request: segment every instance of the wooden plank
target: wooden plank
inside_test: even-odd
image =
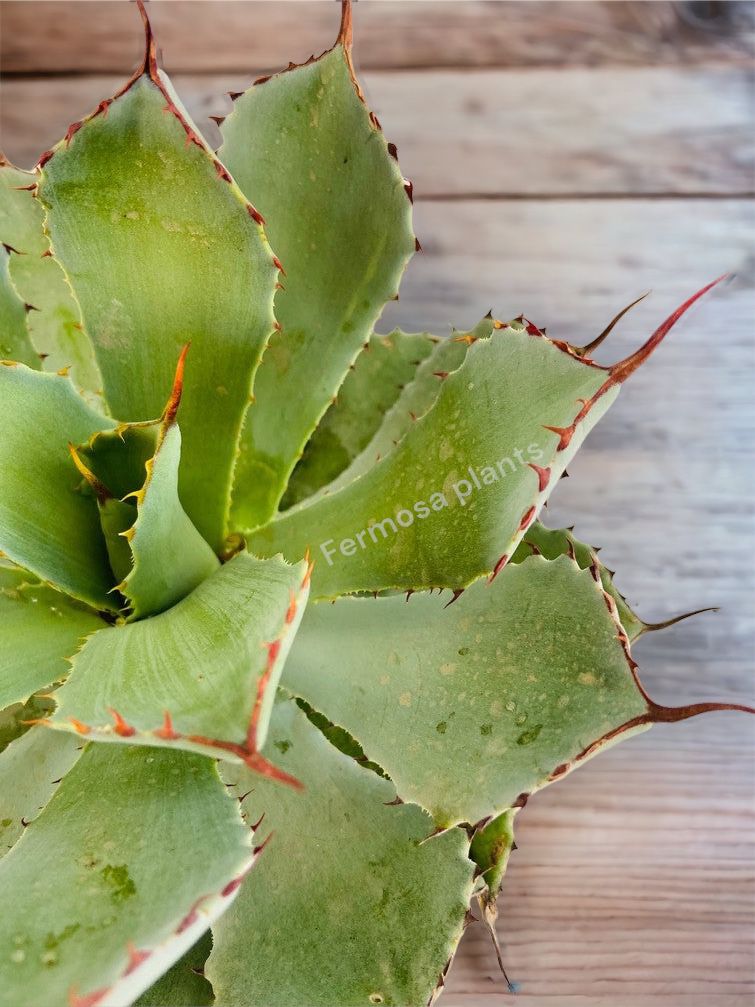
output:
[[[417,205],[417,228],[426,250],[411,263],[399,303],[390,305],[382,326],[469,326],[490,307],[503,317],[523,312],[557,336],[586,342],[620,306],[652,286],[655,294],[636,307],[600,351],[607,363],[628,354],[686,295],[726,268],[741,272],[739,281],[699,304],[630,383],[581,451],[548,507],[549,524],[576,524],[576,534],[604,547],[600,556],[618,571],[617,582],[648,619],[710,603],[723,609],[642,639],[634,648],[644,682],[657,701],[677,704],[686,698],[753,697],[753,511],[752,394],[755,369],[751,346],[755,301],[752,268],[753,208],[747,201],[606,201],[598,202],[425,203]],[[753,718],[721,713],[643,735],[606,753],[564,781],[533,797],[521,816],[519,842],[501,902],[500,932],[511,977],[522,985],[516,998],[503,995],[489,940],[480,926],[469,928],[449,978],[444,1007],[739,1007],[752,1002],[755,889],[753,882]]]
[[[676,193],[743,194],[752,189],[755,140],[752,81],[746,69],[736,67],[669,68],[577,68],[561,70],[491,71],[366,72],[365,89],[390,138],[398,145],[403,170],[415,183],[415,197],[518,194],[541,195]],[[64,79],[17,79],[4,82],[0,121],[6,154],[23,166],[32,165],[40,153],[64,134],[68,125],[116,90],[122,80],[114,75]],[[225,92],[242,90],[250,81],[245,75],[176,75],[175,83],[190,112],[214,143],[219,135],[208,115],[226,113],[232,106]]]
[[[363,0],[355,7],[359,62],[366,67],[537,66],[656,63],[673,64],[704,60],[748,61],[752,54],[753,6],[751,2],[708,5],[688,3],[588,2],[577,0],[519,2],[447,2],[399,0]],[[170,70],[190,72],[228,70],[247,72],[252,66],[271,71],[329,46],[335,36],[339,13],[333,2],[309,0],[305,3],[156,0],[151,5],[152,17]],[[115,72],[128,70],[140,52],[138,20],[132,6],[122,0],[59,3],[52,0],[37,0],[33,3],[3,0],[1,64],[5,72]]]

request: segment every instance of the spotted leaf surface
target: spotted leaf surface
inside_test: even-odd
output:
[[[265,813],[264,828],[275,833],[254,871],[246,880],[236,903],[213,928],[213,950],[206,968],[219,1007],[258,1002],[273,1007],[389,1004],[424,1007],[460,937],[472,886],[472,866],[467,857],[468,839],[460,829],[422,845],[433,824],[417,806],[390,806],[396,794],[393,786],[333,748],[290,700],[277,703],[270,732],[271,747],[277,751],[282,766],[306,785],[302,794],[272,787],[239,767],[223,765],[223,777],[240,798],[249,821]]]
[[[7,1007],[87,1003],[130,1003],[185,951],[232,900],[239,878],[247,871],[253,859],[249,829],[240,821],[237,804],[229,797],[211,760],[176,751],[90,745],[61,783],[49,803],[0,862],[0,882],[5,903],[15,910],[0,916],[0,1004]],[[48,874],[52,861],[55,866],[53,883]]]
[[[447,608],[448,597],[426,594],[370,599],[345,599],[310,607],[286,668],[284,685],[354,736],[369,757],[388,773],[401,797],[427,809],[440,827],[480,820],[499,813],[577,764],[599,740],[648,726],[648,701],[636,683],[618,624],[592,574],[565,556],[551,562],[536,556],[505,569],[491,585],[479,581]]]

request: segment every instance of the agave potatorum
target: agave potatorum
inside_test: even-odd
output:
[[[706,287],[687,302],[631,357],[607,369],[589,358],[592,350],[555,342],[524,318],[504,324],[486,316],[472,332],[374,335],[373,328],[415,248],[409,185],[362,94],[351,62],[351,12],[347,1],[334,48],[236,94],[217,157],[208,147],[159,67],[148,20],[144,66],[26,173],[2,161],[0,199],[2,354],[0,373],[0,566],[2,750],[0,754],[0,1002],[11,1007],[126,1004],[313,1005],[425,1004],[438,992],[476,895],[491,930],[517,812],[530,796],[609,744],[649,727],[731,704],[661,708],[643,690],[629,648],[648,627],[629,609],[591,547],[538,523],[538,515],[570,459],[629,377]]]

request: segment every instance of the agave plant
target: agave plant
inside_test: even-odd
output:
[[[700,292],[689,299],[630,358],[605,368],[590,357],[605,333],[582,349],[556,341],[522,317],[504,324],[487,315],[472,332],[374,334],[373,328],[416,246],[411,217],[412,190],[361,91],[351,58],[351,11],[345,1],[337,43],[320,57],[259,81],[235,99],[215,155],[159,68],[147,14],[145,62],[119,92],[76,123],[30,174],[2,161],[0,203],[2,350],[0,373],[0,568],[2,749],[0,753],[0,1001],[10,1007],[144,1005],[422,1005],[436,997],[476,897],[491,933],[517,812],[533,794],[608,746],[644,729],[735,704],[657,705],[642,688],[630,646],[649,626],[630,610],[590,546],[538,522],[540,511],[586,435]]]

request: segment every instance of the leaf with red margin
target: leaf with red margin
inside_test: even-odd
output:
[[[155,43],[144,14],[147,33],[144,65],[113,98],[105,99],[89,117],[71,126],[64,140],[40,158],[38,196],[45,208],[54,256],[62,263],[79,304],[102,373],[104,395],[114,415],[127,422],[147,420],[160,414],[179,351],[189,340],[192,344],[192,366],[187,374],[182,410],[183,447],[179,494],[190,518],[216,552],[222,552],[227,526],[231,479],[242,421],[249,401],[253,375],[274,325],[273,298],[278,266],[262,229],[260,218],[196,130],[157,63]]]
[[[277,777],[277,771],[261,754],[277,682],[307,601],[309,568],[305,561],[291,567],[279,557],[261,561],[244,552],[237,554],[173,608],[149,619],[113,627],[90,638],[72,661],[72,670],[65,684],[54,694],[58,707],[49,722],[52,727],[77,732],[91,740],[143,745],[178,747],[244,763],[260,772]]]
[[[402,799],[419,804],[433,816],[440,830],[461,823],[480,823],[522,802],[529,794],[558,779],[604,747],[659,722],[677,721],[711,709],[745,709],[734,704],[699,704],[672,710],[655,704],[642,689],[613,598],[603,590],[597,569],[582,570],[568,555],[551,561],[532,555],[521,563],[509,565],[491,585],[480,580],[449,607],[442,598],[423,591],[410,597],[344,598],[334,604],[318,603],[309,607],[287,663],[283,686],[353,736],[368,757],[388,774]]]
[[[397,296],[401,276],[415,248],[410,185],[401,175],[394,146],[386,141],[375,115],[366,106],[351,60],[351,6],[345,2],[337,43],[321,56],[263,79],[235,98],[232,112],[221,125],[223,142],[218,154],[244,190],[265,214],[270,241],[286,269],[274,305],[282,330],[273,335],[255,379],[254,400],[247,414],[235,477],[232,514],[234,528],[252,530],[270,519],[277,508],[290,475],[315,427],[333,400],[387,302]]]
[[[417,806],[396,805],[393,783],[363,768],[331,745],[291,700],[276,702],[269,735],[284,768],[305,783],[304,793],[296,794],[252,777],[244,768],[221,763],[221,775],[241,800],[244,812],[250,822],[265,813],[260,826],[273,838],[254,871],[245,881],[237,901],[213,928],[213,949],[205,970],[219,1005],[263,1004],[273,1007],[391,1004],[426,1005],[461,936],[472,888],[472,865],[467,858],[468,836],[459,828],[426,844],[422,842],[433,823]]]
[[[510,562],[517,563],[534,554],[542,555],[547,559],[554,559],[562,555],[569,555],[582,569],[593,568],[598,572],[603,588],[614,600],[620,622],[631,643],[644,633],[661,630],[693,616],[706,612],[717,611],[715,607],[702,608],[658,622],[646,622],[635,613],[613,583],[614,571],[610,571],[598,558],[597,550],[577,539],[570,529],[549,529],[539,522],[535,522],[527,531]]]
[[[350,592],[437,588],[461,589],[485,574],[495,577],[503,569],[586,436],[614,401],[621,385],[651,353],[682,314],[714,284],[709,284],[673,313],[637,352],[607,369],[581,357],[567,345],[552,342],[533,326],[497,325],[491,337],[478,339],[469,347],[463,364],[443,380],[435,403],[424,416],[419,417],[394,450],[358,478],[330,494],[323,493],[282,515],[249,538],[256,554],[297,556],[308,547],[317,561],[313,579],[313,597],[330,598]]]
[[[0,886],[5,904],[13,906],[13,913],[0,913],[0,1003],[5,1007],[67,1003],[74,1007],[130,1003],[195,942],[212,921],[229,906],[254,858],[250,831],[240,819],[238,804],[226,792],[213,761],[187,753],[91,744],[60,784],[49,803],[0,863]]]

